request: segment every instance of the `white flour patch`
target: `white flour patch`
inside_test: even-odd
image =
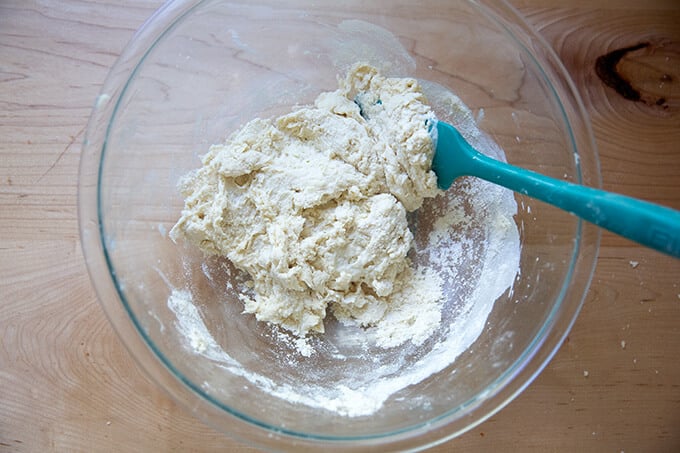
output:
[[[249,333],[249,340],[270,342],[271,350],[284,351],[279,355],[256,351],[251,353],[263,355],[250,363],[267,363],[255,372],[247,362],[237,360],[238,346],[219,343],[211,333],[198,308],[202,303],[187,289],[173,289],[167,304],[176,317],[175,326],[186,352],[213,363],[220,371],[202,385],[206,392],[214,392],[234,375],[244,379],[253,387],[292,404],[300,404],[348,417],[366,416],[377,413],[387,400],[405,388],[417,384],[448,367],[478,339],[497,299],[512,285],[519,270],[520,246],[519,236],[513,216],[517,213],[517,205],[511,192],[479,180],[469,179],[457,182],[446,194],[430,200],[408,218],[414,244],[410,252],[412,288],[406,290],[390,314],[392,322],[383,325],[382,330],[343,323],[342,315],[327,325],[325,333],[298,337],[282,331],[270,330],[263,334]],[[420,81],[424,92],[438,118],[454,125],[475,148],[497,159],[506,160],[503,151],[477,128],[473,114],[456,96],[436,84]],[[247,303],[252,300],[252,291],[243,292],[242,277],[227,275],[224,290],[235,292]],[[333,57],[348,68],[350,61],[362,61],[361,48],[354,46]],[[390,68],[404,67],[404,75],[412,73],[411,62],[400,66],[402,50],[390,52]],[[203,272],[210,284],[216,286],[215,272],[206,265]],[[366,61],[378,65],[378,52],[369,45],[372,50]],[[223,320],[226,329],[234,327],[240,320]],[[417,404],[425,408],[432,403],[420,396]],[[409,330],[409,341],[404,342],[405,329]],[[384,40],[383,45],[396,45],[390,40]]]

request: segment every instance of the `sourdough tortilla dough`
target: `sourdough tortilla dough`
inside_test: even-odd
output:
[[[406,256],[414,241],[405,214],[420,207],[424,198],[437,196],[436,175],[430,170],[434,146],[428,131],[436,119],[416,80],[408,78],[385,78],[369,65],[357,64],[339,84],[337,91],[321,93],[313,104],[275,119],[254,119],[227,139],[225,144],[213,145],[202,159],[203,166],[182,179],[181,190],[186,202],[181,217],[170,233],[173,240],[184,238],[208,254],[225,256],[252,277],[252,294],[242,296],[246,312],[255,314],[257,319],[277,324],[299,336],[323,331],[328,307],[341,322],[379,329],[378,344],[394,347],[407,339],[420,343],[439,325],[440,280],[426,269],[416,269]]]

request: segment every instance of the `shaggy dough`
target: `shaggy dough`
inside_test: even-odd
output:
[[[396,318],[390,310],[393,305],[403,312],[405,294],[413,302],[413,287],[408,283],[419,279],[406,256],[414,240],[407,224],[406,213],[420,207],[425,197],[434,197],[438,192],[435,175],[431,170],[433,146],[428,130],[435,118],[416,80],[407,78],[385,78],[373,67],[361,63],[354,66],[345,79],[339,81],[339,90],[320,94],[314,104],[272,120],[255,119],[231,136],[224,144],[212,146],[202,160],[203,166],[183,179],[181,189],[186,202],[181,217],[170,233],[173,240],[183,237],[207,253],[226,256],[239,268],[249,273],[253,282],[253,296],[243,296],[246,312],[255,314],[258,320],[275,323],[302,337],[311,331],[324,332],[323,322],[329,305],[339,320],[366,326],[378,325],[382,320]]]

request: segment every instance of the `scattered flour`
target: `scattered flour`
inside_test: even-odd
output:
[[[350,417],[370,416],[379,411],[391,396],[447,368],[479,338],[495,302],[513,284],[519,268],[520,241],[513,219],[518,207],[511,192],[475,179],[458,182],[447,192],[420,205],[423,195],[434,195],[428,188],[412,199],[402,192],[383,194],[383,202],[390,196],[401,202],[408,226],[405,230],[401,215],[392,223],[390,240],[396,259],[383,266],[374,265],[373,277],[353,286],[363,291],[361,298],[375,297],[390,298],[389,309],[372,313],[359,303],[352,307],[341,306],[337,297],[317,307],[314,300],[309,305],[311,317],[299,319],[261,311],[263,287],[254,270],[249,288],[237,275],[227,275],[227,290],[239,294],[246,309],[265,321],[284,317],[283,325],[264,334],[273,347],[289,353],[278,357],[264,356],[261,351],[251,351],[257,364],[271,360],[257,372],[247,363],[238,361],[230,343],[219,344],[209,330],[191,290],[172,288],[167,304],[176,317],[175,327],[186,354],[201,356],[214,372],[204,374],[203,390],[213,397],[235,377],[292,405],[298,404]],[[339,229],[328,217],[310,216],[311,222],[285,218],[282,225],[270,212],[267,219],[280,226],[266,230],[259,224],[238,248],[240,253],[257,241],[269,244],[269,262],[273,256],[276,266],[265,263],[277,280],[265,285],[281,285],[285,291],[295,291],[296,282],[326,285],[334,279],[349,286],[329,289],[347,295],[350,285],[338,275],[316,281],[314,271],[305,277],[290,271],[284,254],[271,245],[282,239],[285,246],[291,228],[309,235],[309,223]],[[477,129],[474,116],[458,97],[435,83],[418,81],[438,118],[454,125],[473,146],[496,159],[504,160],[503,150]],[[364,168],[359,156],[348,155],[344,165],[310,172],[307,164],[295,175],[300,176],[341,176],[336,188],[348,202],[372,198],[352,178],[371,178],[376,185],[391,186],[383,174],[372,172],[370,159]],[[385,60],[390,73],[411,73],[416,65],[396,40],[384,40],[384,48],[377,51],[368,38],[376,37],[373,25],[353,21],[344,25],[352,30],[342,35],[342,43],[354,37],[367,44],[366,60],[378,67]],[[220,191],[227,185],[251,184],[266,162],[256,155],[243,162],[251,171],[239,174],[239,164],[233,160],[217,158],[218,148],[206,158],[231,175],[215,179],[209,188]],[[315,108],[330,108],[359,121],[363,114],[370,118],[386,99],[367,96],[355,99],[350,96],[338,104],[337,92],[322,95]],[[325,195],[318,206],[294,195],[283,204],[330,211],[342,205],[342,200],[323,204],[334,197]],[[359,48],[353,43],[346,52],[334,56],[336,68],[348,69]],[[223,253],[213,240],[197,234],[194,238],[209,253]],[[341,322],[324,325],[321,306],[330,308]],[[309,133],[298,120],[304,108],[288,116],[303,135]],[[203,273],[211,284],[219,286],[211,265],[203,265]],[[284,124],[260,120],[252,126],[277,129]],[[248,272],[264,264],[254,259],[240,266]],[[397,203],[376,203],[386,213],[393,213]],[[250,225],[251,219],[236,218],[232,221]],[[422,400],[412,403],[427,406],[435,403]],[[412,181],[414,176],[401,169],[405,178]],[[406,181],[402,180],[391,183],[394,189]],[[303,335],[324,330],[324,335]],[[185,190],[190,189],[192,182],[185,182]],[[175,227],[174,238],[183,227]],[[351,270],[351,262],[341,262]]]
[[[231,356],[226,346],[217,344],[197,309],[188,290],[174,289],[168,301],[169,308],[175,313],[177,330],[188,354],[196,354],[216,363],[231,375],[242,377],[263,391],[292,404],[300,404],[349,417],[369,416],[379,410],[390,396],[433,375],[447,367],[479,337],[496,300],[512,285],[519,268],[520,245],[518,232],[512,218],[516,211],[516,202],[510,192],[479,180],[470,180],[420,208],[414,225],[413,292],[425,293],[441,291],[446,301],[435,310],[421,310],[416,317],[395,309],[392,313],[393,320],[408,326],[420,322],[431,324],[427,319],[437,320],[439,328],[428,336],[426,328],[420,335],[409,335],[411,341],[397,348],[388,347],[402,342],[404,333],[397,328],[389,329],[383,323],[381,335],[377,335],[378,327],[366,330],[347,330],[341,327],[319,336],[298,338],[283,330],[275,330],[271,342],[283,346],[291,355],[281,358],[281,365],[270,364],[271,370],[254,371]],[[301,378],[294,387],[276,377],[287,367],[293,367]],[[249,288],[235,275],[229,275],[227,286],[241,294]],[[216,393],[221,381],[203,383],[205,390]],[[368,346],[382,338],[382,352]],[[486,143],[486,150],[493,155],[501,150]],[[211,266],[204,266],[203,273],[212,281]],[[338,351],[326,344],[335,342],[346,348]],[[319,377],[318,359],[324,361],[324,373]],[[345,367],[349,360],[354,361],[351,369]],[[316,377],[309,380],[303,378],[307,375]],[[422,351],[414,355],[413,348]],[[321,350],[317,341],[323,341]]]

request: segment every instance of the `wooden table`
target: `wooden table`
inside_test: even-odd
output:
[[[250,451],[186,414],[140,371],[113,331],[98,304],[83,261],[77,228],[77,183],[81,141],[91,107],[111,64],[139,25],[161,1],[5,0],[0,3],[0,451]],[[680,262],[604,233],[595,276],[580,316],[567,341],[545,371],[520,397],[486,423],[432,451],[545,451],[649,452],[680,451]],[[513,1],[558,52],[579,88],[592,121],[601,159],[604,188],[680,209],[680,3],[675,0],[571,0],[517,0]],[[599,55],[647,42],[648,46],[626,53],[617,68],[640,96],[606,86],[594,71]]]

